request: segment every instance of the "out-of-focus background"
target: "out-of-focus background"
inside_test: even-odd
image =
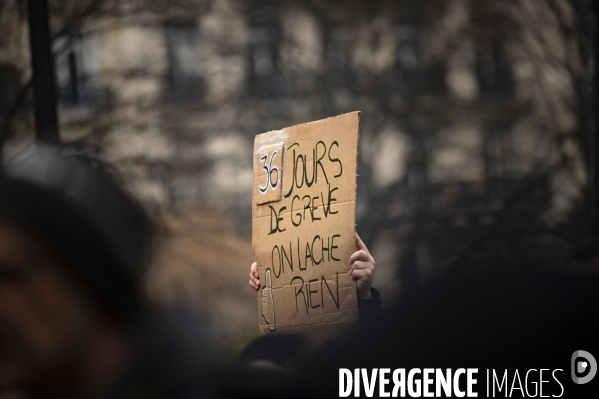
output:
[[[257,304],[247,281],[252,258],[251,219],[252,145],[255,134],[355,110],[362,110],[356,227],[377,261],[375,285],[382,293],[384,304],[449,268],[512,267],[542,259],[559,267],[574,257],[585,237],[591,237],[589,182],[590,141],[597,104],[593,92],[595,23],[592,0],[278,0],[48,0],[58,98],[60,136],[64,142],[83,141],[120,170],[128,186],[160,223],[157,253],[147,279],[149,297],[160,303],[188,306],[206,314],[226,344],[237,350],[257,334]],[[34,136],[31,85],[31,69],[26,0],[1,0],[0,7],[0,140],[7,153],[14,138]]]

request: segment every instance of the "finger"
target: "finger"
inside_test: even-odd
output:
[[[374,266],[371,264],[373,263],[358,261],[351,267],[350,273],[355,271],[362,270],[367,270],[373,272],[374,270]]]
[[[364,279],[368,279],[371,273],[370,272],[368,269],[363,269],[359,270],[354,270],[351,274],[352,279],[355,280]]]
[[[257,262],[253,262],[251,266],[251,271],[257,278],[258,274],[258,267]]]
[[[249,283],[250,287],[255,290],[258,290],[259,289],[259,285],[257,285],[253,282],[250,279]]]
[[[351,255],[349,261],[350,264],[354,264],[352,263],[359,260],[365,260],[366,258],[366,252],[362,250],[358,250]]]
[[[369,250],[368,249],[357,233],[356,234],[356,242],[358,249],[363,250],[369,254]]]
[[[359,250],[359,251],[354,252],[350,257],[349,263],[352,264],[357,261],[369,261],[373,260],[369,253],[363,250]]]
[[[374,266],[371,264],[373,263],[362,261],[356,261],[352,266],[351,270],[350,268],[350,273],[351,273],[356,270],[361,270],[374,269]]]
[[[260,282],[259,277],[255,276],[251,273],[250,274],[250,280],[256,284],[259,284]]]

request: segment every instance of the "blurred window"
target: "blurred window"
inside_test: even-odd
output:
[[[485,136],[485,141],[483,147],[483,153],[485,164],[485,171],[486,177],[485,182],[489,201],[496,204],[509,198],[514,194],[514,190],[522,189],[523,169],[530,165],[529,160],[520,156],[521,148],[519,148],[517,138],[512,131],[501,129],[488,129]]]
[[[251,57],[249,81],[251,93],[256,97],[261,98],[273,98],[278,97],[280,93],[279,80],[276,63],[277,53],[276,30],[268,25],[249,28],[250,54]]]
[[[476,71],[479,87],[483,94],[491,94],[508,95],[513,93],[513,80],[510,62],[506,54],[502,43],[492,39],[486,40],[479,39],[476,51],[477,62],[476,65]]]
[[[421,44],[418,28],[412,25],[398,24],[393,27],[396,46],[396,59],[393,67],[385,77],[383,84],[383,90],[394,93],[401,96],[408,97],[412,95],[428,94],[431,95],[445,95],[447,91],[445,79],[445,64],[442,62],[429,62],[427,55],[427,49]]]
[[[422,61],[419,55],[418,50],[416,30],[412,26],[398,25],[394,27],[397,49],[397,55],[398,65],[403,69],[407,71],[413,71],[422,66]]]
[[[190,82],[202,80],[202,63],[199,32],[196,25],[171,25],[166,27],[166,33],[168,50],[169,68],[169,79],[172,85],[187,84]]]
[[[351,88],[355,78],[352,63],[352,44],[353,38],[351,30],[346,27],[337,27],[330,30],[327,51],[327,59],[328,79],[330,88],[334,90],[347,89]]]
[[[416,33],[413,27],[402,25],[397,25],[393,27],[396,46],[396,58],[392,69],[385,78],[384,87],[385,89],[394,93],[399,96],[407,96],[411,87],[417,83],[415,79],[421,65],[416,38]]]
[[[108,93],[106,88],[100,85],[98,73],[97,48],[96,39],[93,33],[85,33],[70,39],[62,38],[55,41],[54,48],[57,54],[55,58],[56,79],[59,90],[60,105],[64,107],[84,107],[93,110],[99,110],[108,107]]]

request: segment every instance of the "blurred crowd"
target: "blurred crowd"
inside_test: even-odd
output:
[[[148,302],[141,283],[151,254],[153,226],[144,209],[120,188],[117,177],[107,165],[76,147],[26,143],[7,161],[0,179],[0,398],[48,398],[119,397],[123,398],[268,397],[338,396],[338,368],[412,367],[542,368],[568,369],[571,354],[580,348],[598,354],[599,306],[596,290],[599,274],[592,264],[598,260],[598,252],[587,258],[588,268],[566,266],[558,272],[536,263],[518,271],[483,268],[476,272],[448,275],[403,296],[381,316],[379,293],[371,287],[376,262],[358,237],[358,251],[349,259],[361,301],[379,301],[378,309],[360,309],[360,327],[316,338],[278,332],[254,339],[236,359],[224,350],[199,317],[183,308],[159,307]],[[256,290],[260,283],[252,266],[250,285]]]

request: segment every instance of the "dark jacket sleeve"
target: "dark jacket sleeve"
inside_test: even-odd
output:
[[[379,317],[381,313],[382,305],[380,294],[375,288],[371,288],[371,299],[362,299],[358,298],[358,302],[359,322],[361,328],[366,328],[373,324]]]

